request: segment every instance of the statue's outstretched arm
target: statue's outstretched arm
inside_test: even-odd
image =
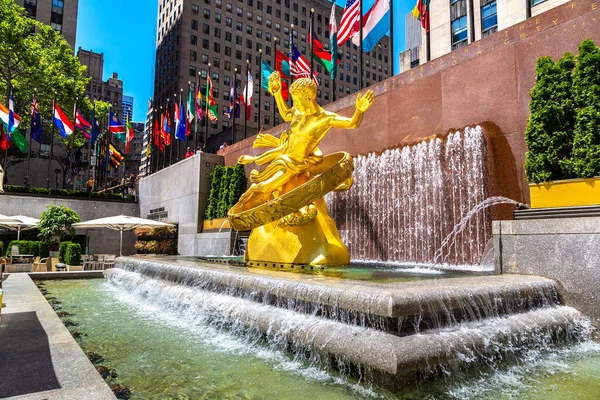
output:
[[[331,126],[335,128],[348,129],[352,129],[357,128],[361,124],[364,112],[373,104],[374,100],[374,95],[372,91],[369,90],[362,96],[358,93],[356,100],[356,109],[354,114],[352,118],[343,117],[336,114],[335,115],[331,122]]]
[[[275,100],[280,114],[282,118],[285,122],[290,122],[292,117],[291,110],[287,106],[281,92],[282,87],[281,82],[281,78],[279,72],[275,71],[269,75],[269,81],[268,85],[269,87],[269,91],[273,96]]]

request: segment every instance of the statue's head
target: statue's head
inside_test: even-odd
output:
[[[317,87],[313,79],[307,78],[300,78],[295,80],[290,87],[289,91],[292,97],[295,106],[302,111],[308,107],[311,102],[316,101]]]

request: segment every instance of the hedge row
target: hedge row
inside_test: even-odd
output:
[[[59,253],[58,258],[59,262],[67,264],[67,265],[76,266],[81,264],[81,248],[80,244],[66,241],[60,243],[59,249]]]
[[[131,195],[122,196],[122,194],[112,193],[86,192],[73,190],[57,189],[33,188],[28,188],[21,186],[6,185],[4,188],[5,192],[18,193],[25,193],[43,195],[83,198],[106,199],[120,200],[131,201],[135,201],[135,196]]]
[[[10,256],[12,247],[15,245],[19,248],[19,254],[29,254],[33,255],[37,257],[45,258],[49,257],[49,249],[51,244],[50,242],[40,241],[13,240],[8,245],[5,252],[6,256]],[[0,242],[0,249],[3,249],[3,242]],[[3,254],[3,250],[0,253]]]
[[[227,216],[229,209],[234,206],[246,189],[247,185],[247,180],[243,165],[237,164],[233,167],[228,167],[216,166],[211,175],[211,188],[208,201],[208,205],[205,214],[206,219],[223,218]]]

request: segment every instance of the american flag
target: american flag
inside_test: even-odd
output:
[[[291,73],[295,79],[305,77],[310,77],[310,67],[307,61],[304,57],[296,47],[295,45],[292,45],[292,51],[290,61],[290,69]],[[316,84],[319,85],[314,73],[313,78]]]
[[[354,36],[359,32],[360,28],[360,22],[359,18],[360,10],[360,0],[347,0],[346,6],[342,15],[338,32],[337,40],[338,46],[342,46],[346,41]]]

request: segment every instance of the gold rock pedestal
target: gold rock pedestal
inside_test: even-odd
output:
[[[248,240],[245,256],[246,261],[269,263],[301,264],[322,265],[326,264],[341,265],[350,263],[350,257],[347,249],[340,237],[334,221],[328,214],[325,202],[322,198],[314,203],[317,210],[316,217],[303,225],[295,226],[282,225],[279,220],[253,229]]]

